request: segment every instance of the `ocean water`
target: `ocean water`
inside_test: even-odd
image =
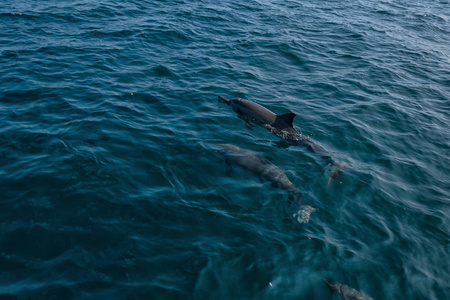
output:
[[[0,2],[0,299],[337,299],[320,279],[335,280],[365,292],[375,299],[450,299],[450,2],[446,0],[319,1],[309,0],[161,1],[21,0]],[[259,126],[249,126],[228,107],[217,101],[217,96],[248,98],[278,113],[295,112],[294,126],[350,167],[328,188],[329,169],[318,155],[285,143]],[[269,156],[301,191],[305,202],[318,209],[307,224],[299,224],[293,216],[296,210],[285,191],[236,166],[228,176],[224,159],[210,148],[214,143],[228,143]]]

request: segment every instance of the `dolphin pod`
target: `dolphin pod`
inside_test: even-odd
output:
[[[270,159],[261,155],[256,152],[238,147],[230,144],[214,144],[215,151],[219,153],[225,157],[227,163],[228,171],[230,171],[231,164],[237,165],[253,173],[270,181],[273,185],[282,189],[288,192],[290,196],[290,198],[296,200],[300,206],[297,214],[295,215],[299,223],[308,223],[311,213],[315,211],[316,209],[310,206],[304,204],[300,194],[301,194],[300,190],[294,186],[294,185],[285,174],[284,170],[271,163]]]
[[[341,284],[337,282],[333,282],[331,283],[324,279],[323,280],[327,285],[332,292],[337,294],[340,295],[343,300],[375,300],[372,298],[364,292],[362,291],[358,291],[346,285]]]
[[[331,170],[328,181],[329,187],[335,179],[344,172],[342,170],[346,168],[346,164],[335,161],[330,154],[327,153],[322,146],[310,138],[299,133],[293,126],[293,119],[297,116],[293,113],[289,113],[278,115],[266,108],[254,102],[240,98],[228,99],[219,95],[219,100],[231,106],[233,110],[243,117],[246,122],[252,122],[257,124],[268,130],[277,136],[291,143],[304,147],[311,152],[316,153],[331,167]]]
[[[228,99],[218,95],[219,100],[230,106],[242,118],[249,124],[251,122],[259,125],[282,139],[287,141],[292,144],[304,147],[309,151],[318,154],[331,168],[328,180],[329,187],[337,177],[343,173],[343,169],[347,168],[347,164],[336,161],[320,144],[310,138],[299,133],[293,126],[293,121],[296,115],[292,112],[280,115],[276,114],[270,110],[254,102],[240,98]],[[278,187],[288,192],[291,198],[297,201],[300,206],[298,212],[295,216],[300,223],[308,223],[311,213],[317,210],[311,206],[305,205],[301,197],[301,191],[291,182],[282,169],[273,164],[269,158],[262,156],[258,153],[229,144],[215,144],[215,151],[223,155],[227,163],[227,173],[231,172],[231,164],[237,165],[251,172],[272,182],[274,186]],[[331,291],[337,294],[344,300],[375,300],[362,290],[358,291],[346,285],[336,282],[329,282],[323,279]]]

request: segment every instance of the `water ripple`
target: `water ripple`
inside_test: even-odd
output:
[[[19,1],[0,5],[1,35],[0,61],[6,70],[1,73],[0,106],[0,188],[2,192],[0,223],[0,269],[3,275],[2,295],[20,298],[197,298],[328,299],[332,297],[320,279],[329,278],[365,291],[375,299],[449,299],[448,268],[443,262],[448,255],[449,235],[449,108],[450,64],[448,16],[444,13],[447,1],[354,1],[351,6],[341,1],[225,1],[219,4],[212,1],[105,1],[101,2],[81,1]],[[337,159],[350,165],[338,183],[326,188],[328,169],[317,155],[283,142],[260,127],[249,126],[228,107],[216,101],[217,95],[250,99],[278,113],[296,112],[295,127],[324,146]],[[209,148],[213,143],[232,143],[270,157],[302,191],[304,200],[320,210],[302,227],[292,217],[296,209],[281,190],[237,167],[228,176],[226,162]]]

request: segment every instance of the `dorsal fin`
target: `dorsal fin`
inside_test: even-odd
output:
[[[276,119],[273,125],[278,128],[281,129],[289,127],[293,127],[293,119],[295,118],[296,114],[294,113],[285,113],[287,114],[278,115],[277,114]]]

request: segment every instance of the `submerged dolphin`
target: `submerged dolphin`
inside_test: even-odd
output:
[[[275,186],[287,191],[292,199],[296,200],[300,205],[299,211],[295,216],[300,223],[307,223],[312,212],[317,210],[311,206],[305,205],[300,195],[300,190],[294,186],[294,185],[285,174],[284,170],[271,163],[269,158],[261,156],[259,153],[241,148],[230,144],[214,144],[215,151],[223,155],[226,159],[228,167],[228,171],[230,171],[231,164],[239,165],[241,167],[272,182]]]
[[[336,161],[316,142],[310,138],[299,133],[293,126],[293,120],[296,114],[292,113],[277,115],[268,109],[258,104],[251,101],[238,98],[231,99],[231,100],[221,96],[218,96],[220,100],[231,106],[234,111],[235,111],[247,121],[253,122],[263,127],[279,137],[287,141],[306,148],[311,152],[319,154],[331,168],[331,170],[328,181],[328,185],[331,185],[334,180],[341,174],[343,173],[342,169],[346,168],[345,164]]]
[[[346,285],[343,285],[337,282],[333,282],[331,283],[324,279],[323,280],[328,286],[331,291],[340,295],[343,300],[375,300],[369,296],[364,292],[362,291],[358,291]]]

